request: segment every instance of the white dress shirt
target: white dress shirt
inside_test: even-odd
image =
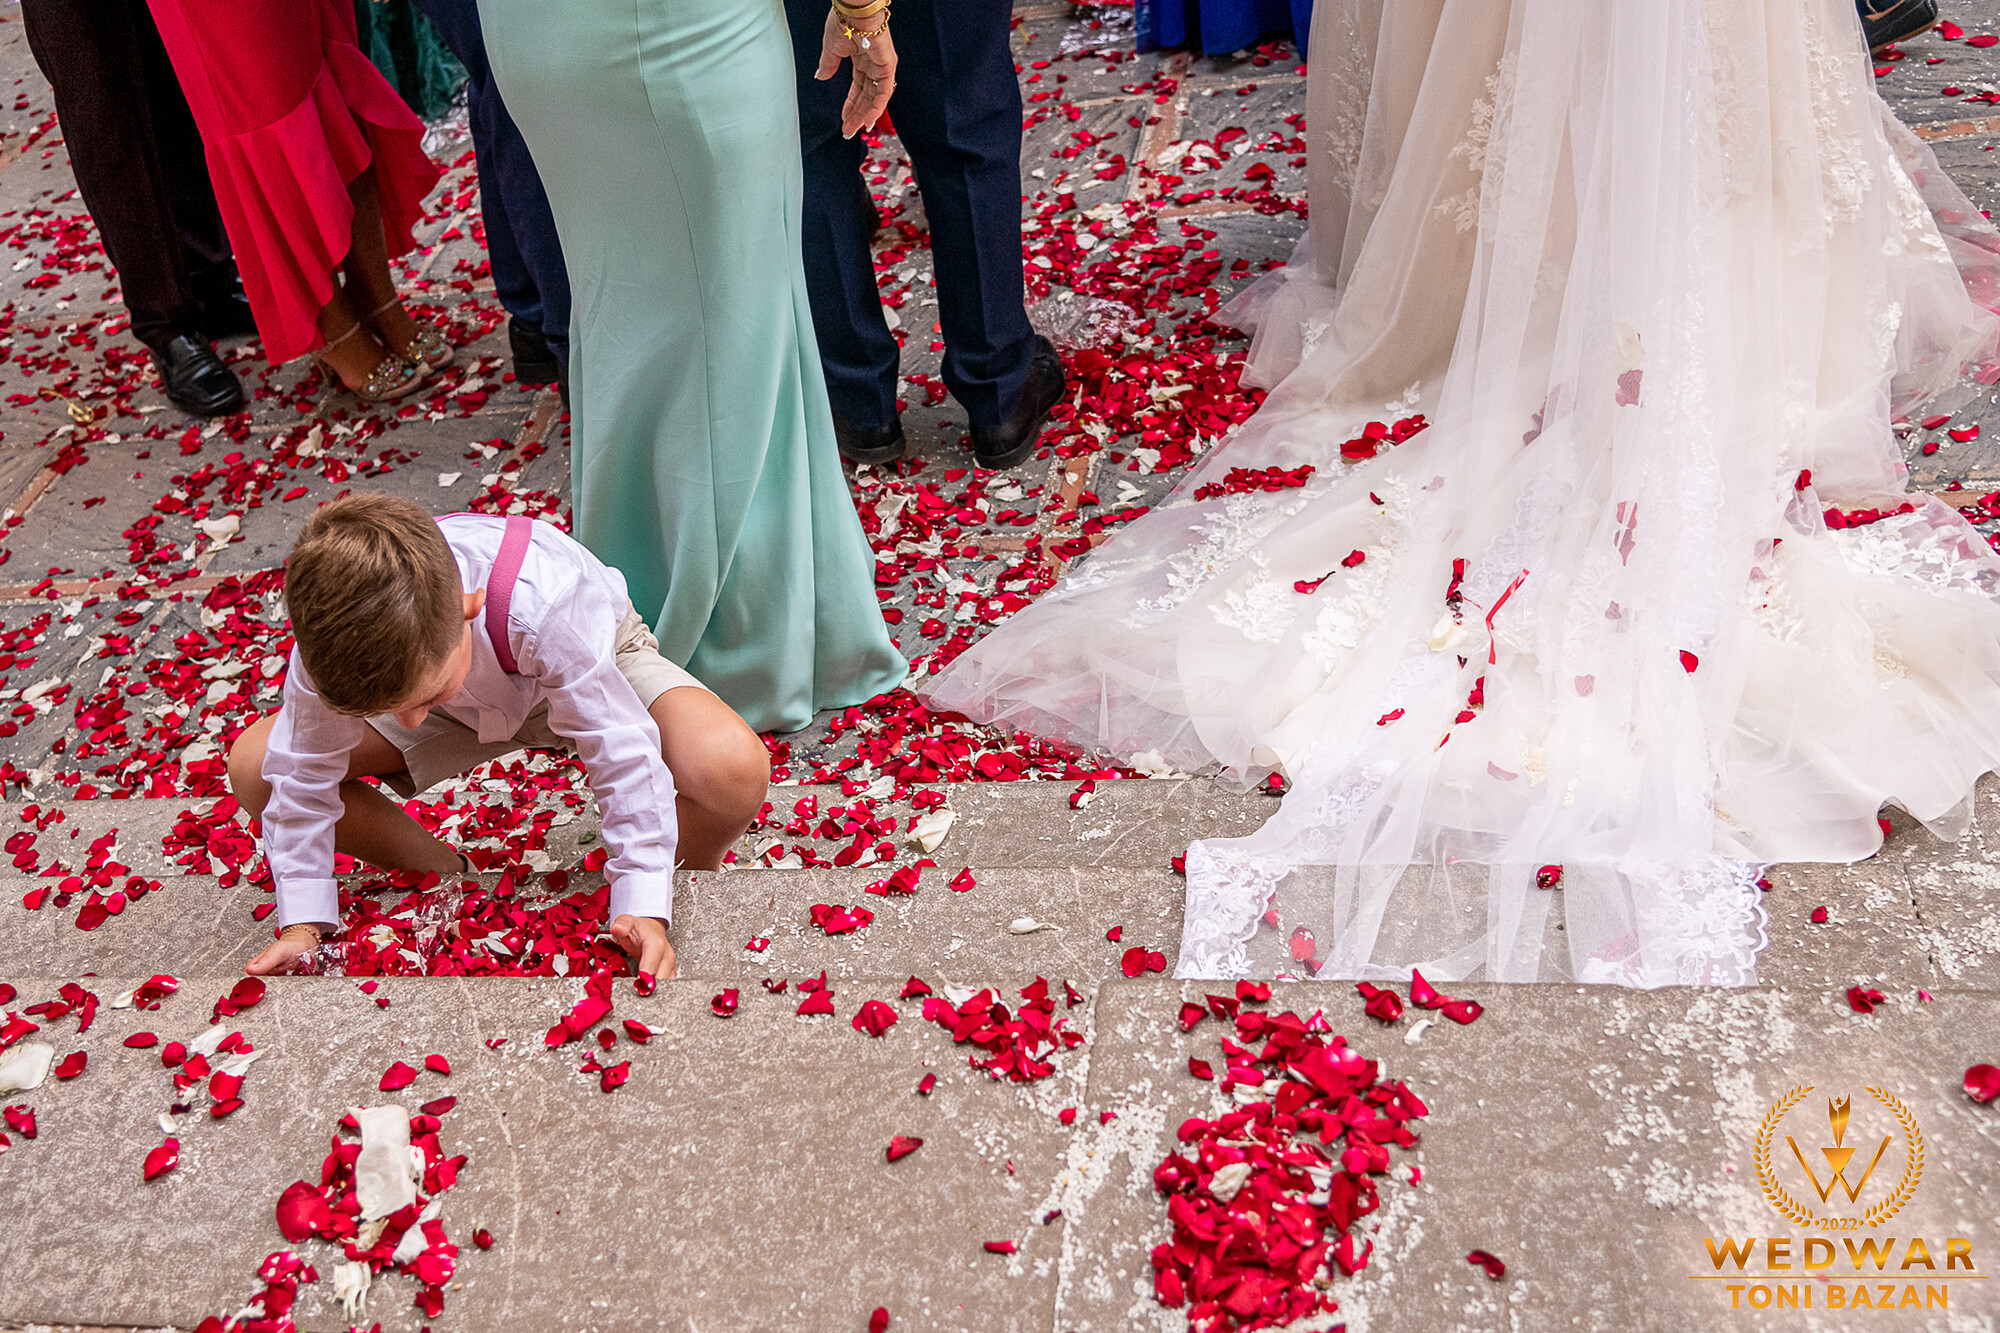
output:
[[[623,577],[555,527],[538,521],[509,601],[507,632],[520,672],[504,672],[487,637],[483,614],[471,624],[471,666],[461,691],[439,707],[490,743],[512,739],[536,704],[547,700],[549,729],[573,743],[601,809],[611,919],[626,913],[670,919],[677,830],[674,781],[662,757],[657,727],[615,662],[614,637],[631,604]],[[320,700],[295,647],[289,662],[280,713],[270,735],[262,774],[273,790],[261,820],[281,928],[295,921],[338,923],[337,889],[333,874],[333,830],[343,808],[339,792],[353,748],[362,741],[367,720],[335,712]],[[500,546],[505,519],[481,515],[454,515],[438,520],[469,592],[485,587]]]

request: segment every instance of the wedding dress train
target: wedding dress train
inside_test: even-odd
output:
[[[2000,762],[2000,560],[1951,506],[1911,491],[1890,422],[1925,402],[1938,412],[1993,377],[2000,238],[1877,98],[1853,4],[1838,0],[1344,0],[1315,14],[1309,80],[1311,230],[1290,267],[1254,288],[1232,313],[1256,330],[1249,379],[1272,386],[1266,405],[1150,512],[923,687],[929,703],[1173,769],[1288,778],[1283,805],[1254,835],[1191,845],[1180,976],[1284,975],[1585,980],[1641,985],[1749,983],[1764,937],[1757,879],[1775,861],[1857,861],[1879,847],[1878,808],[1895,802],[1947,837],[1964,831],[1974,780]]]

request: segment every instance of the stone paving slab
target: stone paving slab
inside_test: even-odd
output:
[[[633,1061],[633,1079],[610,1096],[575,1068],[587,1047],[545,1051],[541,1035],[581,993],[578,982],[384,980],[385,1010],[343,979],[289,979],[229,1024],[268,1054],[248,1075],[244,1107],[223,1121],[187,1115],[178,1170],[142,1188],[138,1164],[162,1136],[155,1119],[172,1094],[154,1053],[119,1046],[136,1029],[186,1040],[203,1029],[207,999],[231,983],[214,976],[190,979],[158,1014],[104,1009],[84,1042],[94,1061],[83,1077],[25,1095],[40,1117],[40,1135],[0,1157],[11,1223],[0,1242],[0,1319],[191,1326],[207,1314],[235,1310],[256,1286],[251,1272],[281,1241],[268,1211],[291,1179],[314,1174],[338,1119],[350,1106],[459,1097],[443,1128],[446,1149],[470,1157],[459,1186],[443,1195],[445,1224],[463,1250],[441,1327],[460,1329],[861,1329],[877,1304],[896,1311],[899,1329],[1041,1330],[1052,1296],[1061,1234],[1038,1227],[1033,1208],[1069,1136],[1054,1112],[1080,1099],[1083,1059],[1031,1088],[1013,1088],[968,1069],[942,1030],[918,1021],[913,1003],[880,1041],[849,1028],[863,998],[892,999],[902,979],[836,987],[837,1017],[796,1018],[797,995],[745,991],[739,1013],[724,1022],[708,1013],[712,988],[678,984],[642,1000],[621,983],[612,1020],[633,1016],[665,1030],[642,1049],[622,1039],[612,1059]],[[392,1331],[417,1327],[409,1278],[380,1280],[367,1314]],[[402,1094],[375,1089],[391,1060],[420,1064],[432,1052],[452,1061],[449,1078],[426,1072]],[[324,1281],[306,1288],[298,1323],[308,1331],[344,1328]],[[891,1166],[882,1155],[893,1134],[922,1136],[924,1148]],[[302,1247],[326,1274],[339,1256],[315,1241]],[[1015,1257],[984,1253],[987,1239],[1019,1242]],[[487,1253],[468,1244],[479,1226],[497,1238]],[[914,1092],[927,1071],[938,1077],[928,1098]],[[54,986],[13,977],[26,996]],[[105,996],[131,983],[102,980]]]
[[[1994,1058],[2000,994],[1957,992],[1920,1005],[1906,986],[1874,1016],[1855,1015],[1835,991],[1626,991],[1568,986],[1453,986],[1488,1007],[1470,1028],[1443,1021],[1407,1046],[1414,1013],[1388,1029],[1362,1016],[1352,989],[1318,984],[1280,988],[1272,1007],[1325,1006],[1334,1028],[1430,1104],[1417,1153],[1423,1183],[1383,1187],[1381,1211],[1361,1225],[1377,1244],[1373,1261],[1355,1280],[1334,1285],[1350,1333],[1396,1333],[1401,1330],[1728,1329],[1752,1312],[1731,1312],[1727,1283],[1688,1276],[1714,1273],[1703,1237],[1792,1236],[1793,1286],[1804,1236],[1759,1195],[1752,1160],[1753,1140],[1770,1104],[1798,1084],[1816,1089],[1782,1125],[1807,1148],[1828,1138],[1823,1095],[1849,1096],[1861,1133],[1895,1133],[1863,1089],[1870,1084],[1906,1101],[1927,1144],[1923,1175],[1911,1203],[1879,1235],[1924,1236],[1942,1253],[1944,1237],[1968,1237],[1980,1273],[1990,1273],[2000,1238],[2000,1116],[1967,1100],[1957,1086],[1968,1064]],[[1164,1235],[1150,1174],[1183,1118],[1225,1109],[1215,1087],[1187,1076],[1187,1056],[1220,1060],[1214,1021],[1183,1035],[1161,986],[1116,982],[1099,992],[1088,1105],[1119,1111],[1114,1162],[1069,1160],[1077,1181],[1066,1195],[1065,1265],[1053,1328],[1085,1333],[1185,1325],[1149,1301],[1149,1251]],[[1986,1282],[1952,1282],[1948,1310],[1867,1314],[1818,1312],[1758,1312],[1757,1328],[1992,1330],[2000,1316],[2000,1294]],[[1496,1253],[1508,1265],[1505,1280],[1494,1283],[1464,1257],[1475,1248]],[[1804,1194],[1796,1164],[1785,1162],[1787,1189]]]
[[[580,994],[578,982],[383,980],[384,1009],[343,979],[287,979],[230,1024],[265,1051],[230,1118],[183,1117],[181,1168],[148,1186],[137,1179],[171,1089],[153,1054],[119,1045],[135,1029],[191,1038],[227,977],[194,977],[155,1014],[105,1009],[81,1043],[58,1021],[57,1047],[91,1051],[85,1075],[22,1096],[39,1113],[40,1135],[0,1156],[12,1223],[0,1236],[0,1320],[187,1327],[248,1297],[255,1264],[281,1241],[267,1211],[289,1180],[312,1174],[337,1119],[351,1105],[459,1098],[444,1120],[444,1147],[470,1158],[442,1213],[463,1254],[438,1329],[860,1329],[877,1303],[892,1310],[895,1329],[1103,1331],[1185,1325],[1143,1295],[1167,1215],[1149,1180],[1182,1118],[1222,1110],[1215,1086],[1187,1075],[1187,1057],[1219,1058],[1217,1022],[1179,1032],[1177,1009],[1204,989],[1160,980],[1106,982],[1071,1013],[1090,1039],[1050,1080],[1018,1088],[978,1075],[911,1003],[879,1042],[850,1029],[861,1000],[894,997],[900,977],[837,982],[833,1018],[796,1018],[796,996],[746,988],[733,1019],[708,1014],[711,984],[674,984],[643,1000],[621,982],[610,1022],[633,1016],[666,1030],[642,1048],[619,1041],[633,1078],[609,1097],[576,1068],[585,1045],[546,1051],[538,1038]],[[1353,1331],[1730,1327],[1724,1284],[1688,1277],[1711,1269],[1703,1236],[1803,1235],[1763,1202],[1754,1183],[1750,1143],[1770,1103],[1798,1084],[1852,1098],[1858,1134],[1882,1133],[1864,1085],[1904,1099],[1927,1144],[1923,1180],[1889,1234],[1969,1238],[1982,1273],[2000,1236],[2000,1116],[1966,1101],[1956,1083],[2000,1031],[2000,993],[1956,991],[1919,1004],[1908,987],[1863,1018],[1833,990],[1631,992],[1569,986],[1454,986],[1488,1008],[1470,1028],[1440,1022],[1409,1045],[1414,1013],[1388,1028],[1364,1016],[1349,985],[1280,986],[1271,1007],[1314,1011],[1430,1104],[1418,1151],[1401,1155],[1362,1234],[1377,1247],[1368,1269],[1332,1288]],[[1898,1328],[1989,1329],[2000,1297],[1955,1281],[1950,1317],[1901,1311]],[[367,1316],[392,1333],[417,1327],[409,1278],[379,1278]],[[388,1063],[437,1053],[453,1066],[388,1095],[374,1086]],[[325,1280],[304,1290],[301,1328],[340,1329]],[[1826,1136],[1816,1099],[1783,1126],[1810,1146]],[[1846,1316],[1766,1314],[1778,1328],[1851,1328]],[[1475,1247],[1499,1253],[1509,1274],[1495,1284],[1463,1259]],[[881,1152],[895,1133],[925,1138],[915,1155],[888,1165]],[[326,1274],[338,1256],[310,1241],[300,1250]],[[27,999],[56,984],[10,975]],[[490,1252],[465,1245],[478,1226],[497,1238]],[[1021,1246],[1013,1258],[982,1252],[1000,1238]],[[913,1090],[927,1071],[939,1079],[928,1099]],[[1055,1113],[1072,1104],[1083,1111],[1066,1130]],[[107,998],[130,981],[92,982]]]

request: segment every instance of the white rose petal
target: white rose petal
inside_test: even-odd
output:
[[[34,1090],[44,1082],[54,1061],[55,1048],[47,1043],[29,1042],[15,1046],[0,1057],[0,1093]]]
[[[401,1105],[390,1105],[353,1110],[360,1129],[361,1149],[354,1163],[356,1196],[361,1208],[360,1218],[365,1221],[381,1218],[413,1203],[417,1196],[417,1177],[411,1158],[409,1111]]]

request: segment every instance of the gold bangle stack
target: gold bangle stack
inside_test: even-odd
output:
[[[860,4],[851,4],[844,0],[831,0],[831,5],[837,24],[848,39],[856,42],[861,49],[870,49],[872,38],[880,36],[888,30],[890,0],[866,0]],[[880,23],[871,30],[855,26],[880,14]]]

